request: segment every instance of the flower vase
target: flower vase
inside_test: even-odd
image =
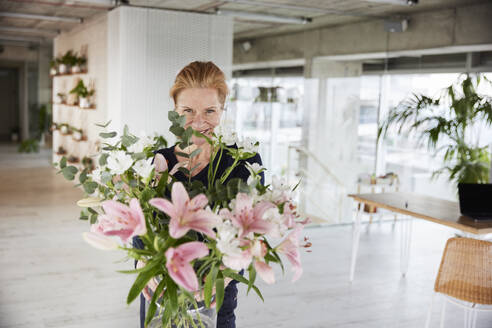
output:
[[[205,307],[204,301],[197,303],[197,309],[192,308],[187,311],[189,315],[193,320],[193,323],[199,328],[216,328],[216,313],[215,308],[209,308]],[[162,310],[159,314],[159,307],[157,313],[151,321],[148,326],[150,328],[163,328],[162,323]],[[181,325],[172,324],[169,328],[190,328],[194,327],[192,323],[185,322]]]

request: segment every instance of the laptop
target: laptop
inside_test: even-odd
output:
[[[458,183],[459,202],[461,214],[472,218],[476,221],[488,220],[492,220],[492,184],[478,184]]]

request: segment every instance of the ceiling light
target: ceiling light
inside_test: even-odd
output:
[[[312,21],[311,18],[282,16],[265,14],[251,12],[230,10],[221,9],[217,9],[215,14],[229,16],[251,20],[258,21],[272,22],[276,23],[299,24],[306,24]]]
[[[367,2],[381,3],[388,4],[400,5],[411,6],[418,4],[419,0],[364,0]]]
[[[43,15],[29,14],[17,13],[9,12],[0,12],[0,17],[6,17],[13,18],[26,19],[43,20],[57,22],[78,23],[82,23],[83,19],[78,17],[74,17],[52,16]]]

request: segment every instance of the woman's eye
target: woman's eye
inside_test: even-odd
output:
[[[188,109],[184,109],[184,112],[187,113],[192,113],[192,109],[186,108]]]
[[[216,113],[215,112],[215,110],[213,109],[209,109],[205,112],[208,114]]]

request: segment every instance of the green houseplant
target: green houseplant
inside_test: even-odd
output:
[[[94,90],[93,89],[89,90],[85,85],[83,81],[84,80],[79,80],[79,81],[75,87],[69,92],[72,94],[76,94],[78,98],[79,106],[79,107],[84,108],[89,108],[90,106],[89,97],[90,97],[94,94]]]
[[[382,136],[386,136],[389,127],[396,127],[399,133],[417,133],[421,142],[426,141],[429,149],[434,150],[436,155],[444,151],[443,162],[443,167],[433,172],[433,177],[445,172],[449,174],[449,180],[458,183],[487,183],[489,179],[490,163],[490,156],[487,145],[480,144],[477,129],[481,123],[488,127],[492,124],[492,97],[481,94],[476,90],[481,83],[491,83],[481,74],[473,75],[465,74],[460,76],[457,82],[446,88],[439,97],[434,98],[419,94],[415,94],[411,97],[404,100],[395,108],[391,109],[386,119],[379,128],[378,139]]]

